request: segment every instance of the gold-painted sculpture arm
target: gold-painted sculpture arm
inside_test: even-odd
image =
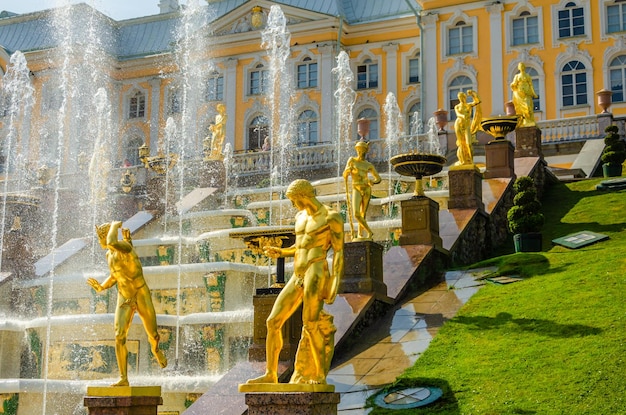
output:
[[[369,171],[372,175],[374,178],[375,179],[371,181],[371,184],[377,184],[381,182],[382,180],[381,176],[379,175],[377,171],[373,165],[371,165]]]
[[[122,252],[127,253],[131,252],[133,248],[131,243],[125,240],[119,241],[118,238],[118,229],[120,229],[122,225],[122,221],[113,221],[110,228],[108,233],[106,242],[109,249],[114,249]]]
[[[97,280],[93,278],[88,278],[87,282],[95,291],[99,293],[99,292],[103,291],[112,287],[116,284],[117,281],[111,276],[109,276],[101,285]]]
[[[339,213],[335,212],[329,216],[328,221],[330,226],[331,238],[331,245],[333,249],[333,257],[332,266],[329,284],[330,284],[325,302],[328,304],[333,304],[337,295],[340,282],[344,274],[344,242],[343,219]]]
[[[275,259],[281,257],[292,257],[295,255],[296,249],[295,245],[291,245],[293,246],[284,248],[272,246],[264,246],[263,249],[265,255]]]

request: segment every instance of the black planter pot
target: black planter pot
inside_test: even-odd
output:
[[[516,252],[540,252],[542,249],[542,233],[524,233],[522,234],[514,234],[514,244]]]
[[[618,177],[622,175],[622,165],[618,164],[603,164],[602,166],[603,172],[603,176],[606,177]]]

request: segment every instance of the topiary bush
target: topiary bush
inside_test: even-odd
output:
[[[544,215],[540,212],[541,204],[537,198],[537,193],[534,181],[531,177],[527,176],[517,177],[512,187],[516,193],[513,200],[514,205],[508,210],[507,216],[509,230],[514,234],[519,234],[536,232],[540,231],[544,222]]]
[[[618,134],[618,127],[614,125],[611,125],[605,128],[606,135],[604,139],[605,147],[601,159],[604,164],[619,166],[623,164],[626,159],[626,145],[623,140],[621,140]]]

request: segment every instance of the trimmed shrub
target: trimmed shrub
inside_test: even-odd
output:
[[[539,232],[544,222],[544,215],[540,212],[541,204],[537,198],[537,193],[534,181],[531,177],[527,176],[517,177],[514,183],[513,188],[516,194],[513,200],[514,205],[508,210],[507,217],[509,229],[513,234]]]

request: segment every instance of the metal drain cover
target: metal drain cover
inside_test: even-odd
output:
[[[436,387],[430,387],[420,386],[422,387],[404,388],[399,388],[377,396],[375,400],[376,405],[384,408],[393,409],[406,409],[415,408],[427,405],[435,401],[441,397],[443,393],[441,389]]]

